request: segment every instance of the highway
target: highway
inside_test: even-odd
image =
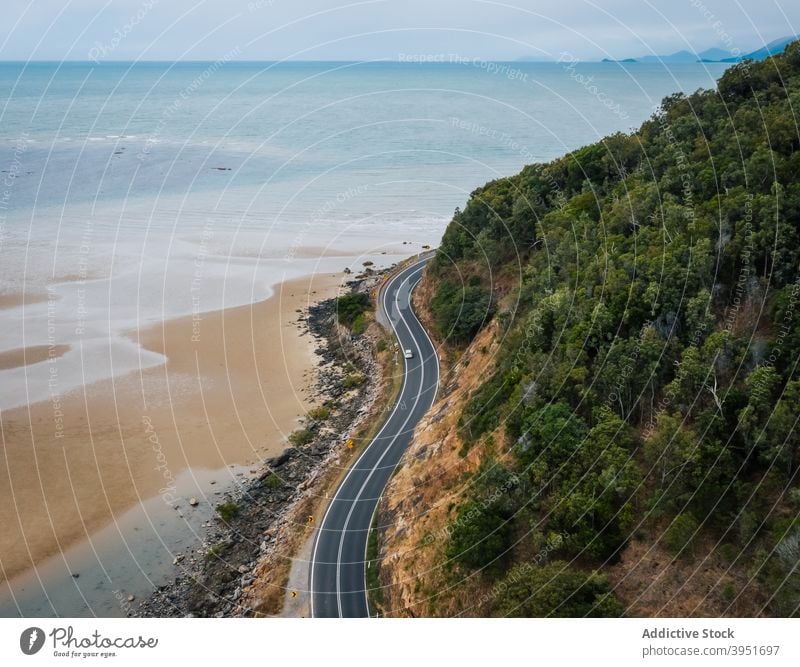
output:
[[[313,550],[310,572],[311,615],[315,617],[368,617],[369,611],[365,579],[366,546],[374,512],[385,487],[411,440],[415,426],[434,402],[439,379],[439,363],[432,341],[414,313],[411,304],[412,289],[419,282],[426,263],[427,258],[411,265],[392,278],[380,293],[380,306],[389,321],[399,344],[398,358],[405,365],[401,391],[381,429],[349,470],[335,493],[319,526]],[[413,358],[405,359],[403,353],[407,348],[413,352]]]

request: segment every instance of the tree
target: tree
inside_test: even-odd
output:
[[[684,555],[696,536],[699,526],[695,517],[690,514],[678,514],[671,523],[665,532],[664,537],[664,545],[675,555]]]
[[[770,416],[774,407],[773,398],[780,382],[779,373],[771,366],[764,366],[756,369],[746,378],[745,383],[747,389],[748,401],[747,405],[739,414],[741,434],[749,453],[767,449],[765,434]]]
[[[656,493],[652,504],[663,510],[676,509],[688,502],[694,490],[692,482],[694,478],[693,473],[698,463],[697,436],[682,424],[682,415],[665,413],[659,416],[656,428],[645,442],[644,449],[645,460],[650,467],[650,473],[655,483]]]
[[[786,481],[792,480],[800,462],[800,428],[798,428],[798,420],[800,404],[800,381],[794,380],[788,383],[764,426],[764,436],[758,439],[758,448],[760,460],[767,466],[774,466]]]
[[[523,433],[516,448],[517,457],[523,465],[529,465],[541,457],[546,463],[548,474],[557,474],[561,465],[576,453],[588,430],[584,420],[575,414],[567,404],[558,402],[530,412],[523,421]]]
[[[606,579],[596,573],[589,573],[571,569],[565,562],[557,561],[543,566],[539,566],[523,563],[514,567],[497,588],[499,592],[493,606],[493,616],[538,618],[543,617],[565,617],[570,618],[593,617],[621,617],[625,609],[611,593]]]
[[[431,302],[431,308],[438,333],[443,338],[457,344],[469,343],[481,328],[491,317],[493,313],[493,308],[491,292],[478,284],[470,284],[461,288],[450,282],[445,282],[440,286]]]
[[[449,528],[449,537],[446,549],[446,556],[469,570],[487,570],[491,573],[501,569],[503,557],[508,555],[512,533],[508,515],[496,504],[470,499],[459,508],[456,519]]]
[[[632,458],[633,438],[630,427],[608,409],[602,409],[599,415],[598,423],[591,429],[579,449],[567,472],[563,474],[564,480],[553,495],[557,500],[553,510],[553,528],[566,534],[565,546],[576,555],[593,557],[602,560],[612,557],[624,544],[633,518],[633,493],[641,481],[641,473]]]

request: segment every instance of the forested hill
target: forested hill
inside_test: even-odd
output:
[[[779,57],[730,67],[714,91],[672,95],[636,133],[614,135],[547,164],[531,164],[516,176],[491,182],[473,193],[464,211],[457,211],[426,277],[433,321],[450,350],[463,350],[492,321],[497,328],[491,369],[470,392],[458,422],[462,458],[479,452],[479,462],[450,511],[447,541],[440,554],[443,600],[461,587],[494,587],[483,612],[499,615],[608,615],[659,612],[637,606],[656,574],[716,572],[712,579],[668,583],[672,596],[696,596],[698,609],[721,614],[800,615],[800,424],[800,43],[794,42]],[[637,569],[652,552],[661,555],[652,576]]]

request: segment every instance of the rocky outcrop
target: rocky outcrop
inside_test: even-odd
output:
[[[305,426],[313,436],[308,443],[286,448],[279,456],[267,459],[258,475],[229,493],[222,504],[226,509],[217,521],[209,523],[203,542],[175,563],[177,572],[174,581],[158,589],[130,615],[153,617],[195,616],[206,617],[242,616],[278,612],[276,600],[282,597],[282,586],[297,538],[303,535],[303,523],[315,500],[321,496],[325,478],[331,469],[338,469],[347,453],[347,440],[371,414],[378,396],[381,373],[374,355],[374,339],[370,334],[355,336],[336,323],[334,299],[312,306],[300,322],[320,343],[316,353],[320,358],[314,397],[325,403],[330,412],[323,421],[307,420]],[[382,277],[377,275],[350,283],[353,290],[368,291],[375,289]],[[350,380],[355,372],[365,380],[355,387]]]

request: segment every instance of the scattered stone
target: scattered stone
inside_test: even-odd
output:
[[[344,390],[344,379],[355,371],[372,380],[380,377],[378,363],[374,358],[373,340],[367,335],[355,336],[337,324],[335,299],[311,305],[301,325],[317,341],[316,350],[319,360],[314,376],[314,395],[333,403],[330,417],[324,425],[307,424],[316,437],[308,444],[285,449],[279,456],[269,458],[253,477],[240,475],[236,483],[214,492],[213,507],[228,501],[235,504],[237,511],[228,523],[218,520],[204,521],[203,545],[198,545],[198,558],[191,557],[192,569],[184,567],[176,571],[174,581],[147,597],[130,615],[144,617],[216,617],[253,615],[247,607],[247,594],[241,593],[256,581],[254,571],[262,559],[271,557],[278,544],[289,514],[298,500],[321,492],[315,486],[326,469],[341,464],[341,438],[369,413],[377,395],[374,380],[351,390]],[[375,278],[348,281],[349,289],[369,292],[379,285],[380,274]],[[275,475],[282,483],[274,484]],[[176,554],[175,565],[181,562]]]

